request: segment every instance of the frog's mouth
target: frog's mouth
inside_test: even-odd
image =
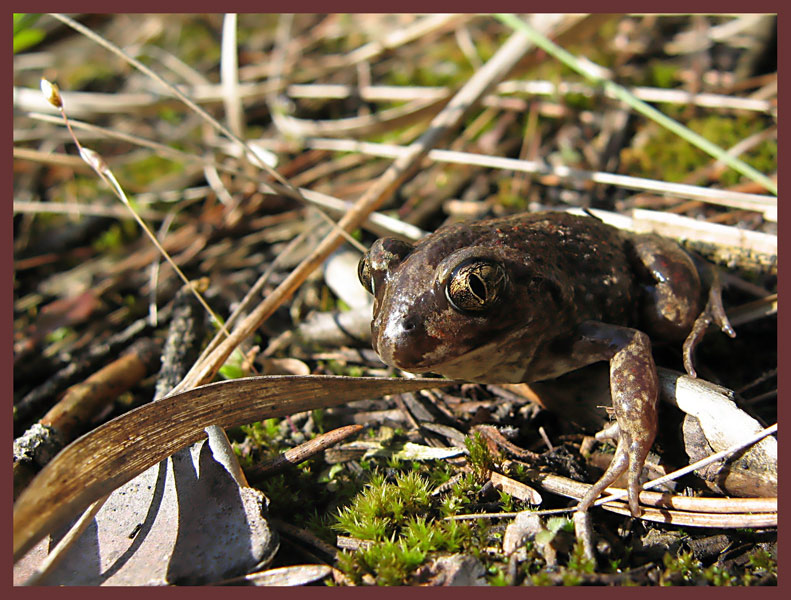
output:
[[[463,351],[454,345],[437,345],[433,351],[418,356],[412,348],[408,353],[404,347],[397,347],[394,352],[392,347],[383,348],[384,352],[377,351],[384,362],[393,367],[416,374],[434,373],[451,379],[485,383],[515,383],[523,381],[531,359],[523,354],[509,350],[507,346],[498,341]]]
[[[430,370],[433,362],[430,358],[441,344],[441,340],[432,336],[427,332],[425,324],[421,319],[414,317],[396,318],[392,315],[387,318],[375,318],[372,324],[372,330],[373,348],[384,362],[393,367],[407,371],[425,371]]]
[[[455,379],[463,371],[475,371],[476,361],[473,355],[480,355],[488,360],[496,351],[486,345],[470,348],[460,340],[458,336],[444,336],[432,335],[431,328],[423,319],[408,317],[399,319],[391,317],[374,321],[372,328],[373,332],[373,347],[384,363],[396,368],[413,373],[431,372],[449,376],[450,371]]]
[[[372,322],[373,347],[384,363],[401,370],[414,373],[435,373],[453,379],[481,382],[515,383],[523,380],[532,359],[535,345],[524,343],[524,333],[519,327],[504,335],[489,330],[489,336],[472,338],[464,335],[464,323],[458,321],[453,328],[450,319],[438,315],[436,319],[425,320],[408,313],[404,317],[393,311],[385,314],[378,314]],[[435,326],[441,331],[434,331]]]

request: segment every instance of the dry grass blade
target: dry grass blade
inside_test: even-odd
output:
[[[241,379],[207,385],[145,405],[107,423],[69,445],[44,468],[17,500],[14,512],[14,556],[16,560],[25,554],[37,541],[96,500],[178,450],[205,437],[204,429],[209,426],[231,427],[260,420],[384,395],[447,385],[449,381],[436,379],[384,379],[331,376],[274,376]]]
[[[155,105],[159,99],[154,94],[148,93],[122,94],[108,94],[92,92],[64,91],[62,95],[64,103],[69,107],[70,114],[82,118],[86,118],[104,114],[116,114],[120,111],[134,112],[149,108]],[[13,90],[13,98],[14,106],[19,110],[42,112],[50,114],[57,114],[57,109],[47,102],[38,89],[24,88],[15,86]]]
[[[199,348],[156,382],[148,376],[91,421],[96,430],[73,443],[49,466],[32,468],[14,517],[15,582],[23,584],[71,521],[86,527],[36,584],[69,585],[58,576],[67,571],[115,586],[120,580],[189,585],[149,549],[167,537],[190,571],[206,574],[199,557],[207,552],[252,559],[237,571],[210,557],[219,570],[199,582],[222,584],[449,585],[457,568],[470,584],[657,584],[763,585],[776,583],[777,435],[733,453],[752,423],[776,423],[777,197],[625,104],[611,81],[764,175],[777,188],[777,15],[689,14],[518,15],[576,60],[580,75],[491,15],[368,14],[185,14],[37,15],[46,38],[14,55],[14,374],[15,430],[41,418],[69,386],[78,385],[142,336],[159,339],[170,321],[202,339]],[[724,388],[709,405],[690,384],[672,387],[686,398],[665,398],[649,477],[684,477],[678,484],[640,493],[644,519],[664,524],[635,528],[589,573],[554,514],[569,513],[590,487],[573,481],[577,466],[589,464],[591,481],[610,456],[589,434],[605,426],[611,399],[606,363],[550,382],[512,386],[467,384],[428,393],[375,397],[419,382],[294,375],[337,373],[382,377],[389,373],[371,348],[371,313],[354,307],[372,299],[356,279],[358,260],[341,236],[354,235],[358,250],[382,236],[413,242],[446,224],[541,211],[582,212],[631,233],[657,232],[720,268],[726,314],[739,335],[734,341],[711,330],[697,352],[698,384],[715,381]],[[224,323],[225,336],[201,328],[209,319],[180,319],[179,278],[72,148],[68,129],[103,159],[127,199],[190,281],[207,282],[202,291]],[[512,519],[518,512],[555,537],[552,549],[504,541],[501,530],[479,519]],[[680,344],[666,344],[646,319],[643,297],[626,306],[631,326],[651,336],[657,367],[681,368]],[[589,517],[599,535],[633,521],[621,499],[602,496]],[[382,538],[378,509],[367,515],[367,499],[395,497],[414,484],[415,511],[394,509]],[[56,94],[69,116],[69,129],[39,79],[55,75],[66,91]],[[239,497],[238,547],[218,518]],[[99,428],[105,422],[164,393],[172,397]],[[579,305],[540,315],[553,329]],[[285,544],[279,551],[266,540],[276,530]],[[329,527],[339,535],[337,545],[321,541]],[[208,458],[222,485],[209,484]],[[249,553],[254,532],[265,551]],[[211,384],[219,371],[234,383]],[[690,550],[700,570],[676,549]],[[468,459],[451,458],[467,444]],[[460,527],[442,518],[470,519]]]
[[[709,515],[709,520],[715,518],[710,515],[721,515],[725,523],[728,516],[761,514],[764,521],[763,527],[776,526],[778,503],[777,497],[765,498],[740,498],[694,497],[642,490],[640,494],[640,502],[643,507],[651,510],[668,511],[675,515],[688,515],[692,513]],[[541,478],[541,486],[550,492],[577,499],[582,498],[591,485],[556,475],[548,475]],[[615,500],[598,505],[602,508],[619,512],[616,508],[628,510],[626,503]],[[620,488],[608,488],[604,491],[608,497],[625,497],[625,490]],[[737,527],[750,525],[732,525]],[[773,517],[774,523],[769,522]],[[714,525],[727,527],[728,525]]]
[[[593,172],[562,166],[549,166],[540,161],[533,161],[446,150],[433,150],[427,155],[430,159],[439,162],[482,166],[532,174],[549,175],[568,181],[614,185],[629,189],[654,192],[684,198],[695,199],[715,204],[767,213],[776,214],[777,206],[777,198],[767,195],[751,194],[648,179],[604,172]],[[394,157],[402,155],[408,150],[401,146],[347,140],[313,139],[307,141],[307,146],[311,148],[336,151],[354,151],[376,156]]]
[[[764,498],[741,498],[691,497],[643,490],[640,494],[640,502],[644,512],[639,517],[651,521],[679,525],[706,527],[738,528],[745,527],[777,527],[778,497]],[[547,491],[574,499],[582,498],[591,485],[553,474],[536,474],[536,481]],[[504,513],[479,513],[453,516],[447,519],[458,520],[516,517],[519,513]],[[614,500],[598,505],[606,510],[627,516],[631,514],[626,503]],[[622,488],[606,488],[605,493],[610,497],[624,497],[627,492]],[[541,510],[535,512],[543,515],[570,512],[574,508]]]
[[[778,502],[776,497],[770,498],[735,498],[701,497],[673,495],[658,492],[642,491],[639,496],[642,504],[659,508],[668,508],[681,511],[729,514],[754,513],[776,513],[778,508]],[[604,492],[608,494],[619,493],[623,490],[608,488]]]
[[[685,238],[742,248],[754,253],[759,253],[769,256],[777,256],[777,236],[761,232],[743,229],[712,223],[698,221],[679,215],[641,209],[635,209],[632,214],[636,232],[649,231],[662,235],[671,236],[675,235]]]
[[[91,172],[91,170],[81,158],[64,154],[57,154],[30,149],[28,148],[14,147],[13,152],[14,159],[39,162],[43,164],[47,164],[71,168],[83,173]]]
[[[450,95],[451,90],[445,87],[376,85],[357,87],[341,84],[293,84],[286,87],[286,93],[292,98],[344,99],[356,94],[367,102],[426,100],[440,100]],[[174,102],[170,97],[160,97],[152,93],[121,93],[111,94],[92,92],[62,91],[64,103],[68,105],[73,116],[86,117],[101,114],[115,114],[119,111],[132,112],[146,110]],[[772,102],[760,99],[735,97],[718,94],[694,94],[679,90],[644,87],[632,87],[629,91],[640,99],[646,101],[700,106],[728,110],[754,111],[775,114],[776,108]],[[601,92],[588,85],[575,83],[540,81],[505,81],[496,88],[497,96],[520,94],[548,96],[571,94],[581,94],[591,97]],[[14,107],[26,111],[42,111],[52,114],[56,112],[41,96],[39,90],[14,86]],[[223,101],[223,90],[221,85],[206,83],[181,89],[201,105]],[[277,85],[268,82],[261,84],[241,83],[236,87],[239,100],[248,100],[280,89]],[[496,96],[488,96],[485,101],[497,101]],[[613,95],[604,91],[607,96]]]
[[[373,115],[359,116],[323,121],[311,121],[297,118],[282,114],[278,116],[278,126],[286,137],[304,138],[324,136],[335,137],[352,135],[356,136],[375,135],[394,130],[428,118],[439,112],[442,106],[447,101],[443,98],[426,100],[422,99],[415,100],[403,106],[382,110]]]
[[[223,31],[221,65],[221,86],[223,94],[223,99],[230,130],[241,139],[244,135],[243,128],[243,109],[241,99],[238,93],[238,83],[237,35],[237,14],[230,13],[224,16],[223,25]]]
[[[644,508],[640,518],[649,521],[682,526],[728,528],[746,528],[777,527],[777,513],[734,514],[712,513],[688,513],[666,509]],[[612,512],[627,516],[631,514],[625,503],[609,503],[602,506]]]
[[[360,87],[338,84],[292,84],[285,89],[291,98],[329,98],[342,99],[350,97],[356,93],[365,101],[374,102],[380,101],[411,100],[422,98],[442,99],[451,92],[448,88],[421,86],[395,86],[375,85]],[[771,102],[759,99],[735,97],[718,94],[692,94],[688,92],[670,89],[643,87],[630,88],[630,92],[641,100],[674,104],[691,104],[696,106],[735,110],[746,110],[770,113],[775,110]],[[549,96],[562,95],[575,93],[591,97],[601,92],[589,85],[564,82],[557,83],[549,81],[514,81],[501,82],[496,89],[497,95],[523,94]],[[496,101],[496,96],[486,97],[485,101]],[[219,92],[214,91],[214,96],[219,96]],[[613,96],[604,91],[604,95]]]
[[[772,273],[777,272],[778,239],[777,235],[704,221],[665,212],[635,208],[630,212],[631,216],[592,208],[589,212],[606,223],[619,228],[641,233],[654,233],[688,242],[691,249],[699,253],[706,254],[708,259],[723,264],[732,264],[747,269],[759,269]],[[573,214],[585,214],[584,210],[570,209]]]
[[[272,461],[268,463],[254,466],[246,470],[245,474],[248,480],[260,479],[300,463],[355,434],[363,430],[365,426],[358,424],[354,424],[339,428],[323,434],[318,435],[314,438],[294,448],[288,450],[278,456]]]
[[[332,567],[325,565],[292,565],[294,566],[276,568],[250,574],[218,583],[218,585],[249,584],[260,586],[297,586],[310,584],[324,578],[332,572]]]
[[[41,202],[18,200],[14,199],[13,210],[15,214],[27,213],[32,214],[60,214],[102,216],[118,218],[125,218],[128,214],[127,208],[118,206],[107,206],[99,204],[69,204],[49,202]],[[168,214],[159,211],[142,209],[137,211],[143,218],[154,221],[167,219]]]

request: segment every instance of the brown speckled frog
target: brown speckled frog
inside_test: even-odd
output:
[[[692,350],[712,321],[733,336],[722,307],[719,284],[714,277],[706,300],[698,269],[692,259],[676,243],[655,235],[626,233],[596,219],[556,211],[445,226],[413,245],[391,238],[378,239],[360,262],[358,272],[363,286],[375,296],[372,327],[373,347],[386,364],[411,372],[434,372],[450,378],[483,383],[532,382],[552,378],[598,361],[609,361],[611,393],[616,420],[596,437],[618,440],[615,456],[606,472],[579,503],[578,511],[585,512],[607,486],[628,468],[629,505],[633,515],[638,516],[639,475],[657,432],[658,379],[648,336],[664,340],[684,340],[684,366],[693,377]]]

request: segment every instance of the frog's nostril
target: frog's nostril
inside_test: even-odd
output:
[[[403,325],[403,330],[406,332],[411,332],[415,330],[418,324],[418,319],[411,317],[404,320]]]

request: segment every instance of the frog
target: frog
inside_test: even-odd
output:
[[[450,379],[488,384],[527,383],[551,379],[601,361],[608,361],[614,420],[595,436],[600,440],[612,439],[617,445],[611,464],[576,505],[576,513],[586,513],[607,487],[626,472],[629,511],[639,517],[640,475],[657,433],[659,384],[650,340],[683,342],[683,363],[688,374],[694,378],[693,351],[712,321],[729,336],[735,335],[723,308],[720,279],[717,271],[670,239],[651,233],[633,233],[609,225],[594,216],[547,211],[445,225],[413,244],[390,236],[376,240],[358,264],[359,281],[373,295],[372,346],[384,363],[410,373],[436,373]]]

